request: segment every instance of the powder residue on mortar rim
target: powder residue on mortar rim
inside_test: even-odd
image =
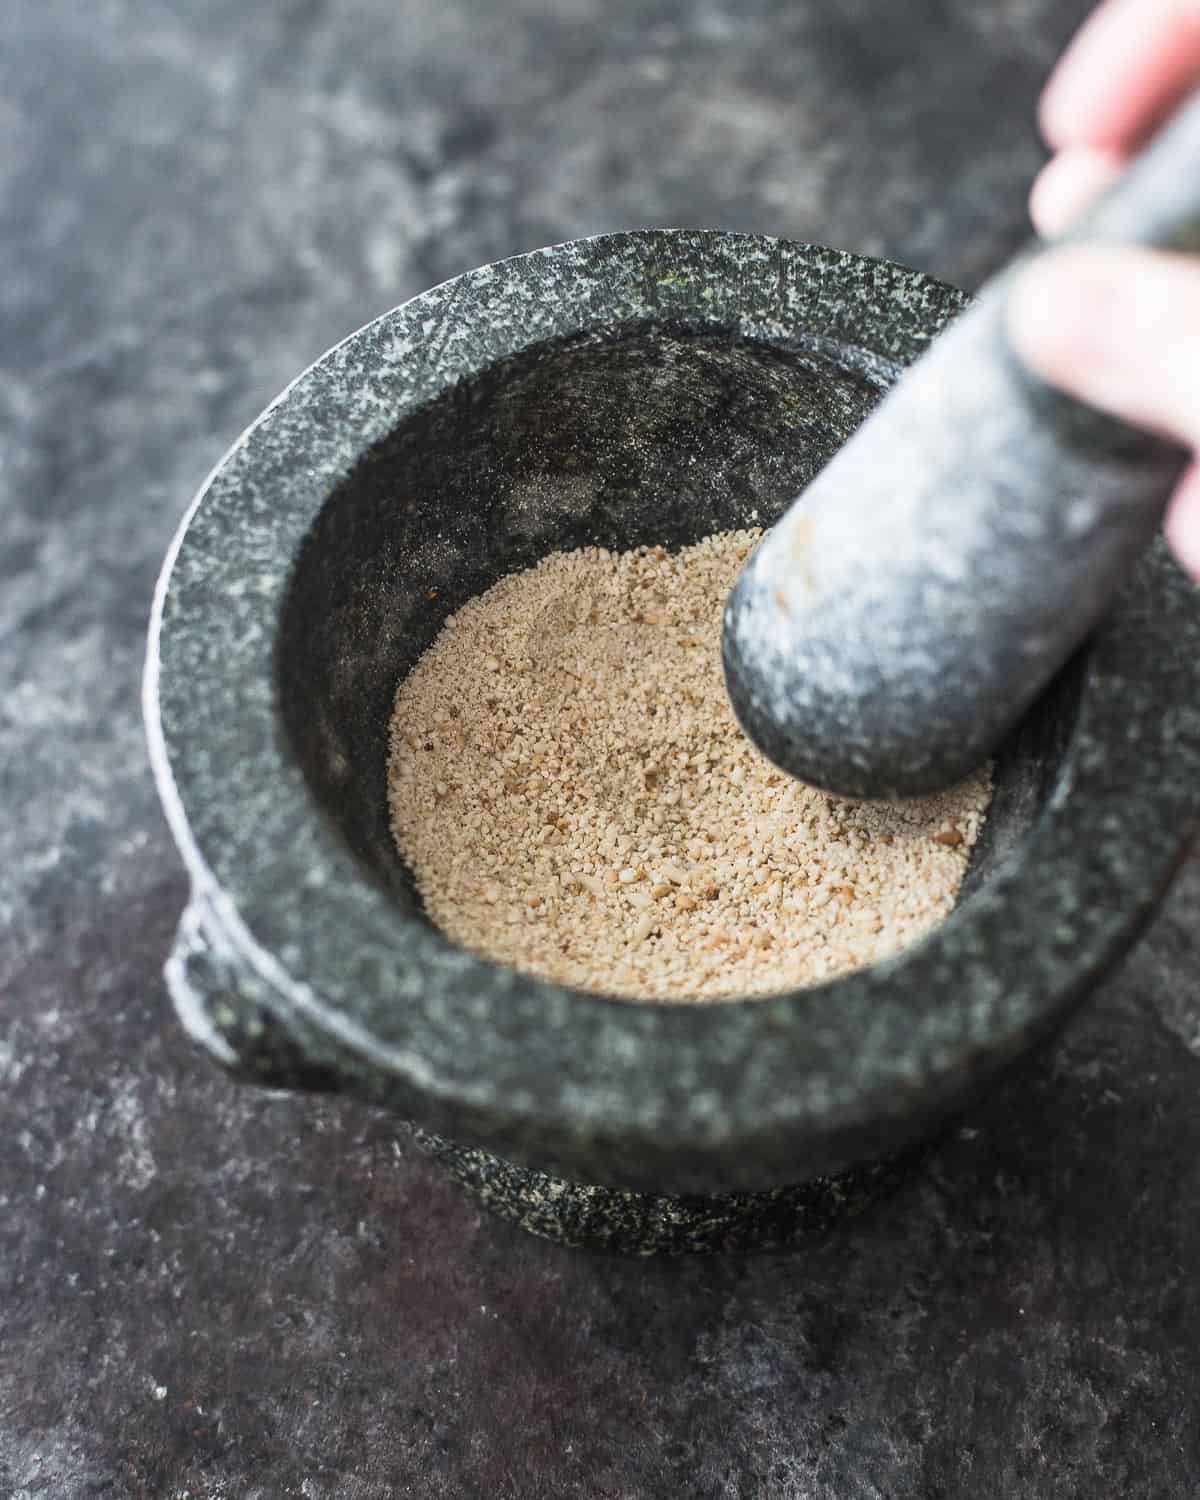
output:
[[[991,799],[987,768],[945,794],[898,803],[852,803],[796,783],[775,769],[742,735],[726,699],[720,659],[721,616],[725,598],[760,532],[740,531],[714,536],[674,554],[650,547],[617,554],[596,547],[549,556],[534,568],[506,577],[458,611],[398,689],[390,731],[389,796],[394,837],[413,871],[430,917],[451,939],[487,957],[569,985],[626,997],[677,1001],[768,994],[821,981],[888,956],[925,934],[950,912]]]

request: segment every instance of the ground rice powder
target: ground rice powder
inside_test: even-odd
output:
[[[742,530],[714,536],[676,553],[645,547],[619,554],[595,548],[551,555],[534,568],[505,578],[458,610],[398,689],[390,731],[389,796],[393,832],[433,920],[451,939],[493,960],[570,985],[630,998],[681,1001],[768,994],[812,984],[889,956],[927,933],[950,912],[990,802],[990,771],[983,769],[944,795],[893,803],[855,803],[803,786],[774,769],[741,734],[724,691],[719,648],[723,603],[759,533]]]

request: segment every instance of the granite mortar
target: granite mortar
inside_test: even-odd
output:
[[[891,379],[963,305],[960,294],[913,271],[825,249],[726,233],[652,231],[570,243],[461,276],[368,325],[297,380],[226,456],[186,520],[160,584],[148,659],[146,705],[159,788],[194,884],[167,976],[184,1024],[231,1071],[274,1084],[342,1091],[408,1118],[461,1178],[537,1232],[637,1249],[720,1248],[739,1215],[738,1244],[778,1239],[778,1191],[818,1180],[836,1203],[859,1198],[837,1176],[920,1137],[1056,1028],[1128,947],[1153,911],[1194,833],[1200,750],[1200,621],[1193,592],[1159,547],[1149,552],[1103,630],[1047,691],[996,759],[996,801],[955,916],[902,958],[811,991],[689,1010],[631,1006],[528,979],[455,949],[425,921],[387,831],[383,743],[393,686],[459,603],[505,572],[567,545],[682,544],[717,529],[771,523],[877,401]],[[620,1222],[597,1223],[598,1189],[617,1193]]]

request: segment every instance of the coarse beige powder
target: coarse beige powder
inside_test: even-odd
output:
[[[743,736],[727,703],[718,648],[723,602],[760,532],[719,534],[675,554],[649,547],[618,554],[593,548],[549,556],[534,568],[507,577],[459,609],[398,689],[390,731],[389,796],[394,837],[414,873],[431,919],[453,940],[491,959],[570,985],[633,999],[692,1001],[766,994],[812,984],[889,956],[929,931],[950,912],[991,798],[990,770],[984,769],[944,795],[896,803],[852,803],[798,784],[775,769]]]

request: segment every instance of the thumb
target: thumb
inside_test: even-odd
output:
[[[1200,262],[1190,256],[1127,246],[1068,246],[1048,252],[1021,274],[1011,293],[1008,314],[1010,336],[1018,356],[1039,376],[1082,400],[1138,426],[1153,430],[1195,448],[1200,444]]]

